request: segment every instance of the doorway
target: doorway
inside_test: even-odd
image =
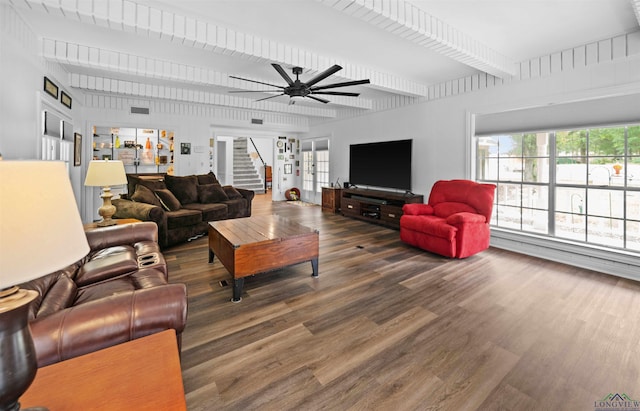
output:
[[[321,204],[322,186],[329,186],[329,167],[330,163],[329,142],[329,138],[320,138],[318,139],[308,140],[302,141],[301,152],[302,150],[302,190],[301,194],[303,201],[317,204]]]

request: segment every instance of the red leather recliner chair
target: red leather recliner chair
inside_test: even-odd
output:
[[[478,183],[468,180],[440,180],[435,183],[430,194],[428,204],[407,204],[403,206],[403,214],[400,220],[400,237],[403,242],[440,255],[455,258],[465,258],[488,248],[490,240],[490,229],[489,225],[492,211],[496,185]]]

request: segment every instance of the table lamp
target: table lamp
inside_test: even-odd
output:
[[[100,227],[115,225],[116,223],[111,217],[115,214],[116,208],[111,202],[112,195],[110,186],[127,184],[127,179],[122,161],[110,160],[95,160],[90,162],[84,184],[86,186],[95,186],[102,187],[102,192],[101,197],[103,200],[103,205],[97,210],[102,220],[96,224]]]
[[[36,375],[37,365],[34,345],[28,325],[28,313],[30,302],[39,294],[35,291],[20,289],[17,285],[46,275],[74,263],[88,254],[89,248],[65,164],[61,162],[37,161],[0,161],[0,325],[0,344],[2,348],[0,355],[0,410],[19,410],[18,399],[29,387]]]

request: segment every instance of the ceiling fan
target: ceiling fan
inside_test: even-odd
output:
[[[261,101],[285,95],[291,96],[290,104],[294,104],[297,98],[309,98],[316,101],[329,104],[329,101],[316,95],[331,95],[357,97],[360,93],[346,92],[332,92],[323,90],[334,88],[350,86],[370,83],[370,79],[343,82],[330,84],[322,86],[315,86],[316,84],[342,69],[340,65],[334,65],[306,82],[299,81],[299,77],[303,69],[300,67],[293,67],[292,71],[296,78],[294,82],[279,64],[272,63],[273,67],[282,77],[286,82],[288,86],[281,86],[243,78],[234,76],[228,76],[232,78],[265,85],[278,88],[275,90],[256,90],[230,91],[230,93],[257,92],[283,92],[280,94],[260,99],[255,101]]]

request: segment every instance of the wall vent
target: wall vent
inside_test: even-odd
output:
[[[140,114],[149,115],[150,111],[149,108],[137,107],[133,107],[132,105],[131,110],[131,114]]]
[[[259,119],[253,118],[251,120],[251,124],[261,124],[259,125],[263,124],[263,119]]]

